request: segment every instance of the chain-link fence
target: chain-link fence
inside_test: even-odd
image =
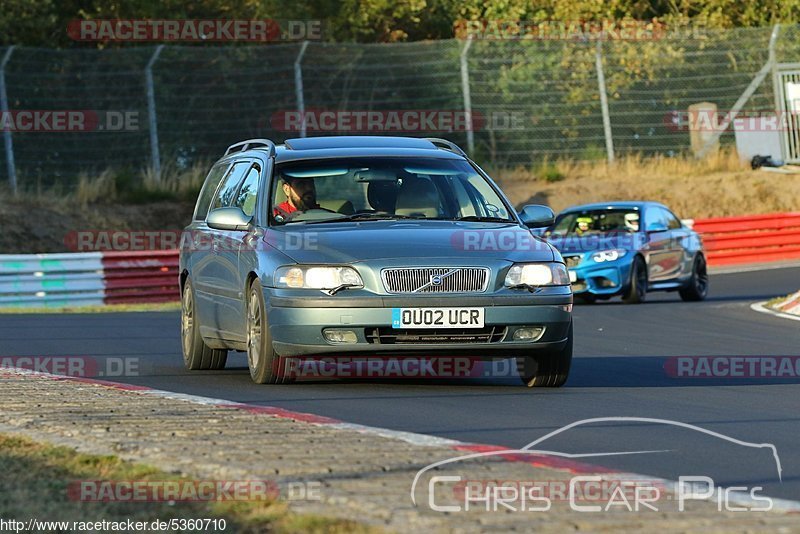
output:
[[[722,113],[730,109],[769,63],[772,27],[698,33],[646,41],[458,40],[377,45],[312,43],[217,47],[173,46],[99,50],[58,50],[0,47],[5,95],[4,150],[0,151],[0,175],[9,181],[12,167],[21,190],[59,183],[69,188],[81,173],[94,173],[109,168],[137,173],[158,163],[163,169],[181,168],[218,157],[229,144],[245,138],[266,137],[277,141],[303,135],[330,135],[364,133],[445,137],[472,149],[474,157],[490,166],[533,165],[545,158],[604,159],[610,146],[617,155],[634,152],[674,155],[688,151],[690,134],[681,122],[689,105],[712,101]],[[91,124],[72,130],[55,128],[45,119],[29,128],[19,113],[32,111],[80,110]],[[774,47],[773,62],[800,62],[800,26],[782,26]],[[745,110],[775,111],[776,101],[772,76],[767,75],[744,104]],[[392,124],[394,112],[415,112],[417,119],[432,112],[436,121]],[[605,80],[608,125],[604,125],[599,74]],[[382,112],[374,122],[362,123],[354,119],[369,112]],[[466,111],[471,111],[472,133],[461,121]],[[733,142],[731,128],[720,138],[723,144]],[[306,120],[301,129],[290,119],[299,115]],[[326,112],[338,112],[333,121],[323,121]]]

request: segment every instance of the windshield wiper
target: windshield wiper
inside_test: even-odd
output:
[[[455,218],[454,220],[459,221],[465,221],[488,222],[511,223],[516,222],[510,219],[500,217],[486,216],[469,215]]]
[[[419,220],[425,218],[404,215],[371,213],[357,213],[343,217],[327,219],[312,221],[308,221],[307,224],[316,224],[332,222],[343,222],[365,220],[384,220],[407,219],[412,219]]]
[[[527,290],[532,293],[536,293],[542,290],[542,287],[529,284],[515,284],[517,285],[508,286],[508,289],[523,289]]]
[[[322,291],[330,296],[333,296],[339,292],[346,289],[353,288],[358,288],[363,287],[359,284],[342,284],[332,289],[324,290]]]

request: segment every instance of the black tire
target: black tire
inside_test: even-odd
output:
[[[518,372],[523,383],[529,387],[560,387],[564,385],[568,377],[571,365],[573,350],[573,330],[572,323],[570,323],[567,341],[563,348],[555,351],[543,352],[539,351],[531,354],[517,357]]]
[[[260,384],[269,383],[273,384],[281,382],[281,375],[279,367],[281,362],[280,358],[274,351],[267,318],[262,285],[257,278],[252,283],[248,289],[246,318],[247,324],[247,359],[251,377],[254,382]]]
[[[648,280],[647,271],[647,267],[641,256],[637,256],[632,264],[631,271],[630,280],[622,296],[623,302],[630,304],[638,304],[644,302],[646,299]]]
[[[709,283],[708,278],[706,260],[702,254],[698,254],[694,259],[691,278],[685,287],[679,290],[680,297],[685,301],[702,301],[707,297]]]
[[[182,351],[185,367],[190,370],[219,370],[224,369],[227,359],[228,351],[223,349],[212,349],[207,346],[200,335],[199,326],[196,320],[196,300],[191,280],[187,278],[183,290],[182,299],[181,322]]]

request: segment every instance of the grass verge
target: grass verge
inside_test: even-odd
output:
[[[70,523],[96,521],[122,522],[133,521],[150,522],[154,520],[167,521],[174,519],[224,519],[227,524],[226,532],[268,532],[289,533],[310,532],[327,533],[374,532],[375,530],[351,521],[292,513],[282,501],[187,502],[87,502],[72,500],[67,490],[77,481],[169,481],[190,480],[144,465],[131,463],[114,456],[103,456],[78,453],[70,448],[53,446],[18,437],[0,434],[0,460],[4,473],[0,480],[0,517],[19,521],[38,520],[66,522]]]

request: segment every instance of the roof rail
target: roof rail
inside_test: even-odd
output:
[[[270,157],[275,156],[276,152],[275,144],[271,140],[265,139],[249,139],[229,146],[224,155],[226,156],[234,152],[242,152],[252,148],[268,148]]]
[[[424,139],[434,144],[438,148],[442,148],[459,154],[465,157],[468,155],[456,144],[451,141],[445,139],[439,138],[426,138]]]

